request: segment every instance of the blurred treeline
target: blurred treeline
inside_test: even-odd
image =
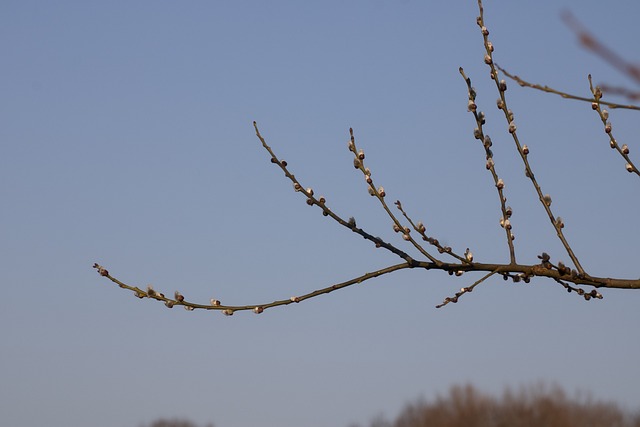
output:
[[[407,405],[394,420],[388,420],[381,414],[364,426],[371,427],[556,427],[640,427],[640,410],[630,411],[613,402],[606,402],[594,399],[588,395],[570,397],[559,387],[551,387],[539,385],[522,388],[516,391],[508,389],[498,398],[478,391],[472,385],[452,387],[446,395],[430,400],[420,399]],[[190,421],[160,419],[151,423],[147,427],[200,427]],[[362,427],[362,424],[352,424],[348,427]],[[205,427],[214,427],[212,423]]]

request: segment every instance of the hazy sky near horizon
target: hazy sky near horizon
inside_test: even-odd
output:
[[[377,183],[384,186],[391,202],[399,198],[415,220],[422,220],[431,234],[461,252],[470,246],[477,261],[509,262],[497,198],[467,107],[466,87],[457,70],[462,65],[472,79],[494,143],[495,160],[512,208],[518,261],[534,264],[542,251],[569,262],[527,180],[495,105],[497,95],[488,75],[474,1],[430,2],[403,0],[297,2],[293,1],[9,1],[0,4],[0,49],[2,56],[0,150],[0,261],[2,350],[0,354],[0,411],[3,425],[14,427],[135,427],[161,417],[181,417],[222,427],[324,427],[363,423],[381,413],[392,419],[407,402],[445,392],[454,384],[470,383],[489,393],[538,382],[550,383],[639,409],[640,292],[603,290],[604,300],[586,302],[552,283],[536,280],[527,286],[491,279],[456,304],[437,310],[434,305],[481,277],[469,274],[456,279],[440,272],[404,271],[295,305],[254,313],[188,312],[131,296],[92,270],[95,261],[125,282],[205,302],[214,297],[231,304],[257,304],[300,294],[399,262],[307,206],[262,149],[251,125],[255,119],[270,145],[302,182],[327,198],[328,206],[344,217],[355,216],[359,226],[408,250],[368,191],[345,146],[352,126]],[[595,276],[638,277],[638,220],[640,187],[609,143],[591,106],[510,85],[507,93],[521,140],[531,148],[530,160],[544,192],[552,195],[554,212],[564,218],[567,238],[586,269]],[[636,62],[640,4],[632,1],[485,1],[485,16],[498,64],[532,81],[588,96],[588,72],[599,82],[634,87],[632,82],[582,48],[559,16],[567,9],[605,43]],[[615,136],[639,153],[637,112],[611,111]]]

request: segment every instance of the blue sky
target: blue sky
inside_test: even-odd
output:
[[[518,260],[532,264],[543,250],[568,262],[527,181],[494,104],[497,96],[487,74],[475,2],[361,1],[247,2],[4,1],[0,7],[0,47],[3,59],[0,108],[1,284],[0,321],[2,332],[0,407],[4,424],[12,427],[61,426],[131,427],[162,417],[181,417],[222,427],[259,426],[345,426],[353,422],[365,423],[380,412],[391,418],[410,400],[446,392],[451,385],[469,382],[490,393],[542,380],[638,409],[640,292],[603,290],[604,299],[587,303],[540,279],[525,287],[491,279],[457,304],[438,310],[433,306],[480,277],[404,271],[294,306],[226,317],[217,312],[188,312],[137,299],[97,275],[91,266],[98,261],[123,281],[206,302],[212,297],[236,304],[265,302],[306,292],[398,262],[310,209],[270,161],[253,133],[252,120],[305,186],[312,186],[343,217],[355,216],[360,226],[401,246],[382,210],[368,194],[345,146],[351,126],[377,181],[437,238],[461,251],[470,246],[478,261],[508,262],[496,195],[477,141],[459,66],[473,79],[512,207]],[[593,275],[636,278],[640,187],[609,146],[597,117],[587,105],[511,86],[507,93],[537,178],[566,222],[566,235],[585,268]],[[632,83],[580,47],[559,16],[567,9],[610,46],[637,61],[637,2],[562,1],[485,2],[486,15],[497,62],[521,76],[575,93],[588,94],[587,72],[597,80],[632,87]],[[611,117],[617,138],[635,150],[638,119],[626,111],[613,111]]]

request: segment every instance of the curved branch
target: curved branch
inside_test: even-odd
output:
[[[543,253],[541,264],[530,265],[518,264],[461,263],[407,262],[394,265],[358,276],[352,279],[329,286],[301,295],[265,303],[242,305],[230,305],[222,304],[218,299],[212,299],[209,304],[201,304],[188,301],[178,290],[174,294],[174,298],[170,298],[148,286],[146,290],[127,284],[112,276],[107,269],[97,263],[93,266],[101,276],[105,277],[120,287],[131,291],[139,298],[148,298],[162,302],[169,308],[176,306],[181,306],[190,311],[197,309],[222,311],[225,315],[231,315],[238,311],[252,311],[258,315],[269,308],[287,305],[300,302],[363,282],[373,278],[404,269],[417,268],[446,271],[451,275],[461,276],[464,272],[489,272],[470,286],[462,289],[455,297],[446,299],[438,308],[451,302],[457,302],[458,297],[465,293],[471,292],[476,286],[495,274],[502,275],[505,280],[510,279],[514,282],[524,281],[528,284],[533,277],[543,277],[552,279],[561,284],[570,291],[574,291],[588,300],[592,298],[602,298],[601,294],[594,290],[587,292],[579,288],[571,287],[568,283],[592,286],[596,288],[640,289],[640,280],[608,278],[604,278],[582,275],[574,270],[571,271],[560,264],[556,266],[552,265]]]
[[[288,299],[278,300],[266,303],[243,305],[225,305],[216,299],[212,299],[209,304],[200,304],[187,301],[181,293],[176,291],[173,299],[167,297],[162,293],[155,290],[150,286],[145,290],[135,286],[130,286],[114,277],[102,266],[96,263],[93,266],[101,276],[105,277],[110,280],[121,288],[132,291],[139,298],[148,298],[162,302],[169,308],[176,306],[182,306],[189,311],[197,309],[222,311],[226,315],[231,315],[237,311],[246,311],[250,310],[258,314],[269,308],[288,305],[293,303],[297,303],[350,286],[361,283],[367,280],[400,270],[414,267],[411,263],[407,262],[390,266],[382,269],[367,273],[349,280],[342,282],[298,296],[293,296]]]

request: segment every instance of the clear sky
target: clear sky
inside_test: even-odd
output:
[[[541,279],[524,286],[491,279],[454,306],[433,307],[480,276],[453,278],[441,272],[405,271],[296,305],[227,317],[218,312],[190,312],[135,298],[98,275],[91,267],[97,261],[123,281],[206,302],[213,297],[234,304],[267,302],[299,294],[399,262],[395,256],[381,251],[312,210],[272,164],[253,133],[252,120],[305,186],[312,186],[341,216],[355,216],[360,226],[405,248],[358,174],[345,144],[352,126],[377,181],[437,238],[461,251],[470,246],[478,261],[508,262],[497,197],[477,141],[459,65],[473,78],[511,206],[519,261],[533,264],[541,251],[568,262],[519,163],[494,103],[497,95],[487,75],[475,1],[109,1],[3,1],[0,5],[0,117],[0,290],[0,415],[6,427],[134,427],[161,417],[181,417],[222,427],[327,427],[369,422],[377,413],[392,417],[409,401],[446,392],[451,385],[469,382],[488,393],[542,381],[639,408],[640,291],[603,291],[604,300],[586,302]],[[555,212],[566,220],[566,235],[584,266],[592,275],[637,278],[640,185],[609,146],[601,124],[589,106],[510,85],[507,93],[521,140],[531,148],[530,160],[544,191],[553,196]],[[640,3],[633,1],[486,1],[485,10],[497,62],[526,79],[588,95],[587,72],[597,81],[634,87],[630,81],[581,48],[559,16],[568,9],[611,47],[638,61]],[[615,110],[610,114],[616,136],[638,153],[638,114]]]

